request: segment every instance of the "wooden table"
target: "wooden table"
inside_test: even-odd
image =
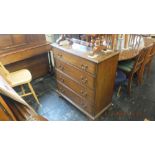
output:
[[[137,51],[130,49],[132,50],[125,50],[118,52],[120,53],[119,56],[119,61],[122,61],[132,59],[136,57],[139,53],[139,51]],[[146,47],[150,45],[150,44],[155,42],[155,39],[151,38],[144,38],[144,47]]]
[[[136,57],[139,53],[139,51],[137,52],[138,51],[128,50],[123,50],[125,51],[121,51],[119,55],[119,61],[122,61],[132,59]]]

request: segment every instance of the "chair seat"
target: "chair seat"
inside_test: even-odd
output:
[[[31,82],[32,78],[32,76],[29,70],[25,69],[21,69],[23,70],[14,71],[16,72],[11,72],[7,77],[7,78],[10,82],[11,86],[13,87],[25,84],[29,82]]]
[[[134,66],[135,61],[133,60],[129,60],[127,61],[123,61],[118,64],[118,69],[119,69],[126,72],[131,72]]]

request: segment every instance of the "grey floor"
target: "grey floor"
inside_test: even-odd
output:
[[[133,82],[132,92],[130,97],[127,96],[126,92],[126,88],[124,87],[120,98],[116,97],[116,90],[114,93],[112,101],[112,106],[97,119],[97,120],[114,121],[130,121],[128,120],[135,121],[141,121],[145,119],[146,118],[150,120],[155,120],[155,61],[154,61],[152,66],[152,70],[150,78],[148,80],[145,76],[144,82],[142,86],[137,86],[135,82]],[[40,103],[41,101],[41,106],[38,106],[35,102],[33,98],[34,97],[26,97],[25,100],[35,109],[38,114],[42,115],[48,119],[48,120],[73,121],[84,121],[91,120],[72,105],[64,99],[58,96],[58,95],[55,91],[56,85],[54,76],[50,75],[48,75],[44,77],[33,81],[32,83],[35,90],[39,97]]]

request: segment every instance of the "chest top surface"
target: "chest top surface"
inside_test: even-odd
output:
[[[101,52],[96,53],[94,56],[90,56],[90,52],[93,50],[91,48],[80,44],[74,43],[71,45],[65,45],[61,46],[55,43],[51,44],[52,46],[52,48],[56,48],[62,51],[73,55],[78,56],[82,58],[86,59],[95,63],[99,63],[109,58],[118,54],[118,52],[111,51]]]

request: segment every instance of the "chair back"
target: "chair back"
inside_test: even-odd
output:
[[[102,40],[103,41],[104,40],[106,44],[108,50],[109,49],[114,49],[115,45],[116,36],[118,35],[115,34],[100,34],[99,36]]]
[[[126,35],[125,38],[125,47],[126,47],[130,48],[128,49],[139,50],[140,44],[141,46],[142,35],[134,34],[129,34],[131,35]]]
[[[150,61],[152,58],[154,54],[153,55],[154,51],[154,44],[150,44],[147,48],[146,46],[146,54],[144,62],[144,66],[145,65],[149,62],[150,62]]]
[[[139,53],[135,61],[135,62],[132,72],[135,73],[139,70],[140,70],[141,67],[145,59],[146,53],[147,55],[146,48],[142,48]]]
[[[153,56],[154,58],[155,52],[155,43],[153,43],[152,48],[150,51],[148,55],[148,59],[150,59],[147,61],[152,60]]]
[[[4,79],[7,79],[7,77],[10,73],[9,72],[0,61],[0,75],[3,76]]]

